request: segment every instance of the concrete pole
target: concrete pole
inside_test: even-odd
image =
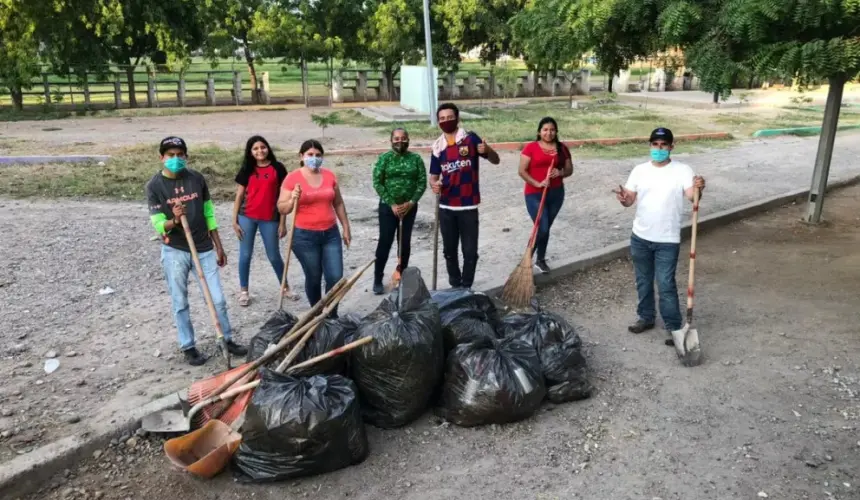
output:
[[[423,6],[424,24],[426,51],[427,77],[428,81],[428,101],[430,109],[429,113],[431,125],[436,126],[437,124],[436,110],[437,106],[436,99],[436,91],[437,85],[433,70],[432,48],[430,20],[430,11],[429,0],[423,0]]]
[[[838,124],[844,87],[846,80],[845,76],[829,77],[829,87],[822,127],[815,163],[811,189],[809,196],[806,221],[815,225],[821,221],[821,217],[836,133]]]

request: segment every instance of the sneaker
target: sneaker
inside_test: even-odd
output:
[[[232,355],[239,356],[245,356],[248,352],[247,348],[244,347],[237,344],[234,341],[230,340],[226,342],[228,352]]]
[[[655,324],[652,322],[647,322],[641,319],[639,319],[633,324],[628,327],[628,330],[630,333],[639,334],[654,328]]]
[[[374,295],[383,295],[385,291],[382,283],[374,283],[373,287],[373,291]]]
[[[193,347],[183,351],[184,356],[186,360],[190,365],[195,366],[200,366],[204,364],[207,359],[195,348]]]
[[[542,274],[546,274],[550,272],[550,269],[548,265],[545,260],[541,259],[541,260],[536,261],[534,265]]]

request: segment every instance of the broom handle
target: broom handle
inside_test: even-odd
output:
[[[298,199],[294,202],[293,211],[286,249],[286,256],[280,289],[280,293],[278,305],[278,310],[283,310],[284,292],[287,285],[287,279],[288,271],[291,255],[294,234],[296,223],[297,214],[299,206]],[[301,191],[299,191],[299,198],[301,195]]]
[[[272,359],[282,351],[295,339],[307,332],[307,328],[316,326],[311,319],[318,315],[320,311],[325,311],[327,304],[336,298],[341,290],[345,289],[344,293],[350,289],[366,270],[374,264],[375,260],[371,261],[360,269],[351,277],[347,280],[341,279],[330,292],[309,311],[300,320],[276,346],[276,347],[242,369],[216,389],[213,394],[217,395],[223,392],[248,373],[257,369]]]
[[[440,196],[436,194],[436,202],[434,224],[434,234],[433,257],[432,289],[433,291],[437,291],[437,280],[438,258],[439,228],[439,210]]]
[[[691,229],[691,236],[690,257],[687,299],[686,322],[691,325],[693,316],[694,290],[694,279],[697,239],[697,231],[699,208],[699,190],[694,187],[693,200],[693,209]]]
[[[203,408],[209,405],[232,398],[242,393],[253,389],[259,386],[261,382],[260,378],[253,381],[233,388],[219,395],[211,396],[192,407],[189,412],[188,418],[191,419]],[[364,338],[310,359],[289,369],[287,373],[303,368],[305,368],[344,353],[373,341],[374,337],[366,337]]]
[[[536,242],[537,233],[540,225],[540,220],[543,210],[547,194],[549,187],[548,183],[543,189],[541,200],[531,235],[529,241],[528,249],[532,250]],[[547,173],[546,181],[550,179],[551,172],[555,165],[556,158],[554,156],[551,165]]]

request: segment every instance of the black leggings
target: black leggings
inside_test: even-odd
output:
[[[381,202],[378,209],[379,223],[379,237],[376,252],[374,279],[374,284],[382,284],[384,270],[397,234],[399,225],[399,219],[390,206]],[[408,266],[411,248],[411,237],[418,207],[417,203],[403,219],[403,233],[401,241],[401,267],[397,270],[401,271]]]
[[[477,208],[466,210],[453,210],[441,208],[439,212],[440,230],[443,242],[443,251],[449,278],[449,284],[453,287],[464,287],[469,288],[473,285],[478,258],[479,216]],[[463,260],[462,274],[459,264],[458,248],[462,244]]]

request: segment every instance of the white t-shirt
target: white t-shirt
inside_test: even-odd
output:
[[[686,164],[674,160],[660,168],[649,162],[635,166],[630,175],[624,188],[637,193],[636,203],[637,207],[632,231],[638,237],[651,242],[662,243],[680,243],[681,218],[686,200],[684,191],[692,187],[694,174],[692,169]]]

